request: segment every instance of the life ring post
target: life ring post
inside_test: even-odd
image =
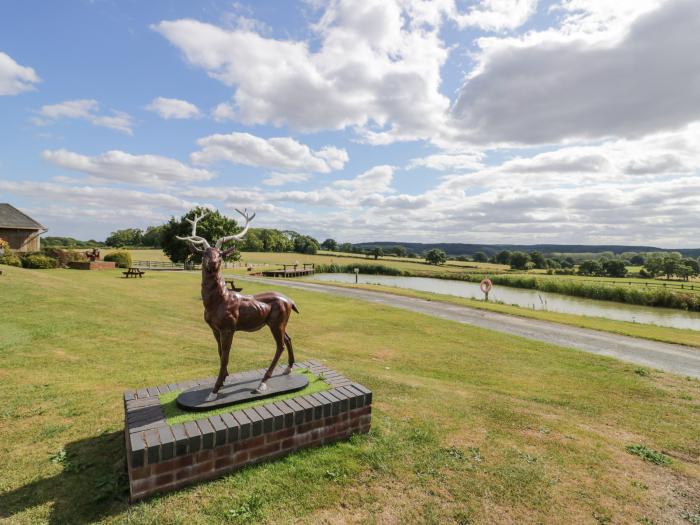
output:
[[[489,298],[489,293],[493,287],[493,284],[491,280],[486,276],[481,282],[479,286],[485,297],[485,301],[488,302]]]

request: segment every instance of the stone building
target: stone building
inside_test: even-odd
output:
[[[6,203],[0,203],[0,237],[9,243],[11,249],[20,252],[34,252],[40,250],[40,235],[48,230],[36,221],[11,205]]]

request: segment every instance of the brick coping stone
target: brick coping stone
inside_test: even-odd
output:
[[[276,401],[239,411],[233,405],[230,412],[173,425],[167,423],[159,396],[168,392],[214,383],[214,377],[174,384],[145,388],[124,392],[125,422],[125,436],[129,482],[130,501],[135,502],[153,494],[171,491],[199,481],[215,478],[243,467],[283,456],[297,450],[349,438],[352,434],[368,432],[371,424],[372,391],[350,380],[315,360],[294,364],[295,368],[306,369],[322,378],[331,388],[323,392],[302,395],[282,401]],[[229,375],[232,381],[261,377],[265,368]]]

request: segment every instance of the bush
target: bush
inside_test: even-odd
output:
[[[42,250],[42,253],[46,256],[56,259],[59,267],[66,267],[70,261],[86,261],[87,259],[84,253],[69,250],[65,250],[57,247],[47,247]]]
[[[21,267],[22,265],[20,258],[12,253],[6,253],[0,257],[0,265],[6,265],[10,266]]]
[[[126,251],[115,251],[103,257],[103,261],[110,261],[116,263],[117,267],[122,268],[128,268],[132,266],[132,258],[130,253]]]
[[[54,258],[43,255],[37,254],[32,254],[22,258],[22,265],[24,268],[37,269],[50,269],[58,267],[58,261]]]
[[[354,268],[358,268],[360,274],[383,275],[400,276],[405,274],[399,269],[379,264],[361,264],[341,265],[333,263],[334,264],[316,264],[315,269],[316,273],[354,273]]]

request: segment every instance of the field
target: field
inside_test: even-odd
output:
[[[242,252],[240,264],[267,265],[280,266],[284,264],[304,263],[348,265],[357,264],[380,264],[409,272],[413,275],[431,277],[439,276],[448,277],[454,275],[467,273],[482,275],[508,274],[510,276],[531,276],[544,279],[551,279],[580,282],[584,283],[649,287],[653,289],[665,287],[672,290],[694,293],[700,293],[700,278],[695,278],[687,282],[676,280],[668,280],[664,277],[653,279],[643,279],[635,277],[614,278],[573,275],[548,275],[545,270],[516,271],[505,265],[498,264],[457,261],[449,261],[444,265],[437,266],[426,263],[423,259],[413,259],[405,257],[384,256],[377,259],[336,252],[321,251],[314,255],[308,255],[290,252],[281,253],[267,252]],[[166,255],[159,249],[146,249],[142,250],[129,250],[134,260],[169,261]],[[638,272],[641,267],[630,267],[629,272]],[[101,251],[103,255],[115,250],[105,249]]]
[[[33,271],[4,267],[0,283],[0,514],[9,523],[307,523],[536,523],[691,523],[700,519],[700,382],[609,359],[366,303],[295,290],[290,292],[302,311],[289,324],[299,359],[317,358],[374,390],[373,431],[349,442],[307,451],[133,506],[126,504],[123,479],[122,392],[127,389],[212,375],[217,363],[213,339],[203,321],[197,273],[150,273],[142,280],[119,279],[119,272]],[[272,338],[265,332],[235,335],[232,370],[264,367],[272,356]],[[260,291],[260,286],[245,282],[245,293]]]

